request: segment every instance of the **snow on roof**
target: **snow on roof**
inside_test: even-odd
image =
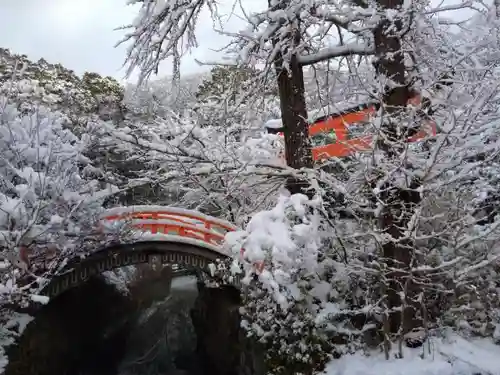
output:
[[[308,111],[308,122],[312,123],[321,117],[326,116],[337,113],[343,112],[355,107],[363,105],[371,101],[370,97],[366,95],[360,96],[353,99],[342,101],[319,108]],[[281,118],[277,119],[272,119],[267,121],[264,125],[265,128],[274,129],[278,129],[283,126]]]

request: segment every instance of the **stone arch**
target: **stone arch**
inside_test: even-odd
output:
[[[82,259],[74,259],[41,290],[40,294],[53,298],[72,288],[82,284],[94,276],[103,272],[130,265],[146,263],[150,261],[151,257],[160,257],[162,264],[176,264],[210,274],[210,264],[230,258],[212,246],[187,242],[171,241],[139,241],[141,242],[113,244],[107,246]],[[239,281],[235,280],[233,286],[237,285]]]

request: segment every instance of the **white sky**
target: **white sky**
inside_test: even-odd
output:
[[[59,63],[79,74],[89,70],[122,79],[125,70],[121,68],[125,58],[125,45],[115,48],[114,45],[122,38],[123,32],[113,30],[132,21],[137,11],[137,6],[126,6],[126,0],[0,0],[0,47],[9,48],[15,53],[28,55],[29,59],[36,60],[42,57],[52,63]],[[213,60],[217,54],[212,50],[222,47],[224,43],[223,37],[213,31],[210,17],[207,13],[199,22],[198,39],[200,46],[192,55],[185,58],[181,66],[182,74],[189,74],[208,68],[199,66],[193,59]],[[251,6],[252,10],[259,10],[268,0],[240,0]],[[240,25],[237,18],[233,17],[227,26],[232,30],[241,28],[246,25]],[[159,75],[170,74],[170,65],[166,62]],[[224,3],[231,4],[232,0]]]
[[[42,57],[52,63],[59,63],[79,74],[89,70],[122,79],[125,73],[122,67],[125,57],[126,44],[115,48],[114,46],[123,36],[124,31],[117,31],[113,29],[132,22],[137,12],[137,6],[126,6],[126,0],[0,0],[0,47],[9,48],[14,53],[27,55],[31,60],[37,60]],[[193,59],[213,60],[216,53],[212,50],[222,47],[224,43],[223,37],[213,31],[211,18],[207,15],[199,21],[198,40],[200,47],[192,55],[185,58],[181,67],[183,75],[210,68],[199,66]],[[160,73],[162,75],[170,74],[170,67],[167,62]],[[251,6],[260,4],[267,0],[245,0],[252,2]],[[237,18],[230,21],[231,27],[238,26]]]

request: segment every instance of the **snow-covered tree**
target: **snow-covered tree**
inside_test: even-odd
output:
[[[268,88],[265,84],[266,89],[257,95],[252,91],[256,85],[255,78],[259,75],[255,70],[232,67],[217,67],[212,70],[210,78],[203,81],[196,92],[197,101],[194,107],[198,117],[199,125],[204,126],[208,124],[223,129],[230,129],[230,134],[247,133],[255,133],[263,130],[263,124],[279,112],[279,102],[274,83]]]
[[[18,282],[27,280],[26,276],[35,271],[30,264],[33,258],[42,258],[46,257],[55,261],[53,267],[66,257],[73,257],[75,252],[84,248],[82,239],[94,234],[92,228],[106,196],[114,191],[110,188],[102,190],[100,182],[93,179],[96,169],[84,154],[87,146],[85,137],[79,138],[63,125],[69,119],[63,114],[40,105],[30,112],[23,114],[17,108],[17,103],[1,96],[0,101],[0,206],[1,286],[0,303],[16,301],[20,298],[36,292],[44,280],[35,278],[32,284],[20,286]],[[44,270],[48,264],[44,264],[41,271],[49,272],[50,268]],[[39,264],[32,264],[36,268]]]
[[[180,117],[173,112],[169,117],[156,119],[155,124],[117,129],[108,124],[104,129],[105,133],[99,138],[113,145],[119,153],[126,155],[127,165],[134,163],[145,166],[137,175],[136,184],[146,183],[158,186],[163,195],[172,194],[170,201],[156,202],[198,209],[237,222],[245,221],[249,214],[265,206],[272,196],[282,185],[282,177],[290,173],[279,164],[277,142],[277,136],[250,137],[246,132],[252,130],[251,125],[234,123],[225,128],[220,128],[217,124],[200,126],[198,115]]]
[[[182,76],[177,84],[177,88],[173,87],[171,79],[169,77],[152,80],[138,85],[129,83],[125,88],[124,99],[124,104],[127,110],[126,119],[132,121],[144,121],[142,122],[154,121],[156,117],[164,117],[166,111],[172,111],[180,115],[191,109],[196,100],[195,96],[199,86],[207,76],[206,73],[195,74]]]
[[[321,203],[320,199],[310,200],[306,195],[282,195],[273,209],[255,214],[243,231],[229,233],[226,237],[226,244],[236,259],[230,268],[233,274],[240,274],[246,292],[244,294],[243,325],[253,337],[265,346],[267,366],[271,373],[279,374],[300,373],[308,374],[321,369],[332,354],[332,343],[325,329],[325,323],[318,320],[327,308],[332,287],[327,281],[329,272],[333,270],[332,259],[324,254],[323,240],[321,230],[321,218],[318,214]]]
[[[318,276],[328,290],[326,301],[334,304],[327,328],[313,323],[310,327],[336,333],[335,338],[348,336],[335,346],[338,352],[344,352],[359,344],[383,344],[387,357],[392,343],[399,343],[399,355],[404,356],[403,342],[409,346],[421,344],[426,336],[446,324],[475,333],[491,335],[498,320],[497,289],[498,232],[495,212],[484,203],[487,196],[498,189],[496,184],[498,144],[498,62],[494,52],[498,45],[494,36],[498,25],[482,2],[467,2],[435,7],[429,2],[346,1],[338,2],[269,1],[268,7],[257,13],[245,13],[248,26],[244,31],[227,33],[234,40],[227,51],[238,67],[259,67],[261,77],[276,76],[280,95],[288,165],[296,170],[283,169],[287,175],[307,181],[323,199],[323,207],[317,208],[323,216],[325,229],[320,253],[330,261],[338,277]],[[358,74],[351,87],[360,87],[369,99],[380,104],[380,109],[364,126],[373,135],[372,152],[352,155],[348,160],[328,160],[328,168],[314,168],[310,160],[303,67],[340,56],[349,63],[350,75]],[[204,6],[216,12],[215,2],[208,0],[193,3],[177,1],[160,2],[144,1],[134,29],[125,39],[133,41],[127,58],[131,68],[140,67],[145,78],[153,72],[163,58],[174,57],[196,45],[195,33],[197,16]],[[289,312],[273,292],[259,286],[254,288],[250,331],[262,328],[261,336],[286,343],[284,351],[308,345],[285,330],[276,335],[266,322],[265,311],[285,311],[277,324],[287,328],[305,321],[302,314]],[[272,260],[282,256],[273,233],[265,232],[267,241],[259,244],[271,271],[257,271],[258,278],[269,277],[275,284],[287,267]],[[443,16],[444,11],[466,9],[485,10],[486,18],[479,13],[475,22],[455,21]],[[407,143],[408,137],[433,122],[437,122],[438,135],[417,143]],[[294,255],[295,248],[303,245],[295,237],[286,251]],[[233,246],[245,249],[248,244],[244,237]],[[315,322],[321,312],[317,309],[307,322]],[[308,279],[298,271],[293,281]],[[337,37],[340,44],[332,46],[332,37]],[[307,289],[303,296],[312,296]],[[411,101],[420,95],[421,101]]]

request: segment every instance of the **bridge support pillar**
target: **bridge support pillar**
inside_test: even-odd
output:
[[[240,291],[230,286],[218,288],[210,288],[198,283],[199,294],[191,313],[191,317],[194,329],[197,336],[197,353],[206,375],[265,375],[263,353],[254,343],[249,342],[240,325],[240,317],[239,310],[241,303]]]

